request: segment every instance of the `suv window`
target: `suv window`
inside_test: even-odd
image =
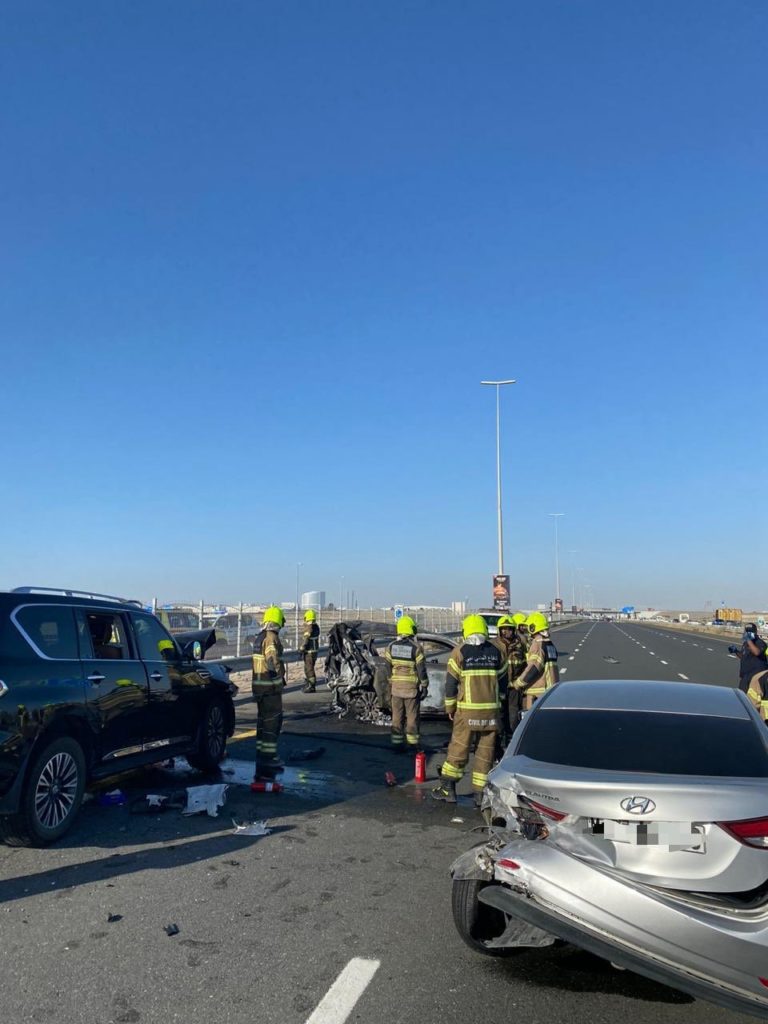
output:
[[[78,659],[77,639],[73,614],[71,608],[63,606],[34,605],[20,608],[15,613],[16,622],[26,637],[41,654],[50,659]]]
[[[87,641],[91,641],[92,657],[98,660],[107,659],[112,660],[131,659],[124,622],[120,615],[107,612],[85,612],[83,616],[86,643],[83,656],[88,658]]]
[[[533,713],[524,731],[516,753],[543,762],[598,770],[728,777],[768,777],[768,752],[752,721],[709,716],[651,712],[549,709],[543,708]]]
[[[171,660],[175,656],[176,648],[171,636],[157,619],[153,616],[142,614],[133,614],[134,630],[140,657],[145,661]]]

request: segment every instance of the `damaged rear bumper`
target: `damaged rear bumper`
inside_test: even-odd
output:
[[[607,936],[598,934],[581,923],[562,916],[552,910],[541,906],[525,894],[516,892],[498,883],[487,887],[478,894],[481,901],[528,925],[605,959],[618,966],[684,992],[696,998],[715,1003],[733,1011],[750,1014],[764,1019],[768,1018],[768,1000],[745,993],[741,994],[698,975],[686,971],[683,967],[655,958],[648,952],[632,948]]]

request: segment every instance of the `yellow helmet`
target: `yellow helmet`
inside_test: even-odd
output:
[[[482,615],[476,614],[467,616],[462,623],[463,636],[465,639],[474,634],[481,634],[488,637],[488,626],[486,621]]]
[[[417,625],[413,618],[406,616],[402,616],[397,620],[396,631],[398,635],[416,635],[417,631]]]
[[[282,609],[272,605],[271,607],[267,608],[263,616],[263,625],[270,623],[276,624],[281,629],[285,623],[285,617]]]
[[[526,621],[527,628],[530,635],[534,635],[548,629],[549,624],[547,618],[540,612],[533,612],[528,617]]]
[[[515,625],[512,618],[508,615],[504,615],[499,618],[497,625],[497,629],[507,628],[511,628]]]
[[[305,622],[315,622],[317,618],[316,612],[312,609],[306,610],[303,617]]]
[[[517,626],[521,626],[525,624],[527,620],[527,618],[525,614],[521,612],[517,612],[513,614],[512,619],[513,623]]]

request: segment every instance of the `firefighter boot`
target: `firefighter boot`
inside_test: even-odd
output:
[[[316,693],[316,685],[306,680],[302,690],[303,693]]]
[[[434,800],[441,801],[452,804],[457,803],[456,788],[456,784],[455,780],[447,779],[443,779],[440,784],[431,791],[431,795]]]

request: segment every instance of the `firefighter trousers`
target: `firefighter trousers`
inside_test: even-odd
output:
[[[406,697],[393,695],[391,697],[391,714],[392,718],[391,731],[391,741],[394,747],[402,749],[406,747],[415,749],[419,745],[420,733],[420,703],[417,697]]]
[[[472,770],[472,787],[481,792],[485,785],[493,763],[498,730],[496,722],[491,725],[480,728],[471,725],[470,713],[457,709],[453,723],[453,728],[446,759],[441,770],[442,777],[457,782],[462,778],[469,759],[473,743],[476,744]]]
[[[318,655],[316,651],[306,651],[304,654],[304,674],[306,683],[315,686],[317,681],[316,678],[315,666]]]
[[[258,709],[256,745],[256,766],[257,774],[260,767],[268,766],[277,760],[277,745],[283,719],[282,692],[282,684],[277,688],[273,686],[259,688],[255,686],[252,689],[254,701]]]

